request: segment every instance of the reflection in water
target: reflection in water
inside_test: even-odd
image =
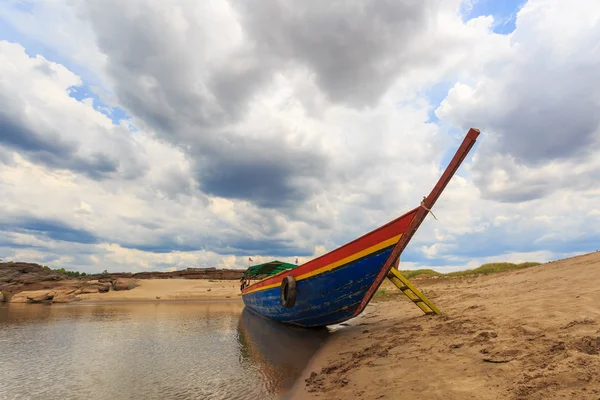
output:
[[[239,326],[240,333],[238,337],[241,345],[240,351],[242,358],[259,367],[259,372],[263,377],[263,381],[269,385],[267,388],[269,392],[276,393],[291,388],[294,382],[300,375],[312,356],[319,348],[328,335],[327,329],[307,329],[281,324],[261,317],[244,308],[240,319]]]
[[[165,302],[161,303],[135,303],[56,305],[0,305],[0,398],[55,398],[76,399],[90,397],[121,399],[139,398],[150,399],[166,398],[197,399],[254,399],[272,398],[292,384],[323,339],[324,332],[290,328],[265,320],[246,311],[242,313],[243,304],[239,302]]]

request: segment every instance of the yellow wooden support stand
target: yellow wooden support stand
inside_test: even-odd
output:
[[[438,308],[406,278],[395,268],[392,267],[387,277],[393,284],[399,288],[402,293],[403,293],[423,311],[426,315],[438,314],[442,314]]]

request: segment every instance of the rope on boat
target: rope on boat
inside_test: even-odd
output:
[[[432,210],[426,207],[425,204],[426,197],[424,196],[422,201],[420,205],[433,216],[435,220],[438,220],[434,213],[433,214]]]

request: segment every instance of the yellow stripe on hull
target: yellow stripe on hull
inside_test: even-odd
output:
[[[374,253],[397,243],[402,235],[402,234],[396,236],[370,247],[352,255],[320,268],[311,271],[299,276],[295,277],[297,281],[309,278],[334,269]],[[244,293],[242,294],[246,294],[269,289],[279,286],[280,282],[268,285],[257,288]]]

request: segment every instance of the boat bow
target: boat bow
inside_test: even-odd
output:
[[[242,297],[247,307],[253,311],[266,317],[283,322],[309,327],[322,326],[341,322],[360,314],[369,302],[378,288],[398,261],[401,254],[473,146],[480,132],[476,129],[470,129],[448,166],[428,196],[424,198],[419,206],[396,219],[349,243],[299,266],[280,266],[281,262],[273,262],[249,268],[261,272],[270,271],[265,278],[251,285],[242,282]]]

